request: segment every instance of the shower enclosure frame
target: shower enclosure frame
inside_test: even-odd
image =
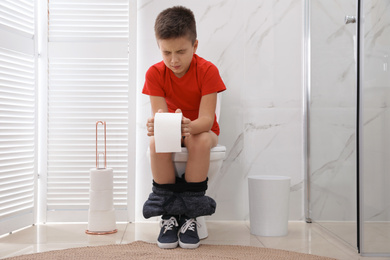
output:
[[[363,169],[364,163],[364,123],[363,119],[364,105],[363,99],[364,61],[365,57],[364,48],[365,41],[364,30],[365,24],[364,17],[364,0],[356,0],[356,42],[354,48],[356,58],[355,66],[356,80],[356,170],[356,250],[363,256],[390,256],[390,253],[371,253],[365,252],[365,230],[364,193],[364,174]],[[311,50],[311,0],[304,0],[304,25],[303,66],[304,86],[303,101],[304,112],[303,116],[304,120],[304,133],[306,140],[304,147],[305,156],[304,157],[304,167],[305,173],[304,184],[305,188],[304,193],[304,204],[305,220],[308,224],[316,221],[313,219],[311,201],[312,203],[311,182],[311,175],[310,140],[311,136],[310,129],[310,110],[312,86],[311,85],[311,67],[312,63]]]
[[[363,160],[364,159],[360,158],[363,144],[363,128],[362,111],[363,111],[361,99],[362,95],[361,85],[363,73],[361,73],[361,65],[363,54],[364,33],[361,32],[362,16],[361,12],[362,4],[363,0],[357,0],[356,7],[356,40],[356,53],[357,51],[356,60],[356,78],[357,100],[357,109],[356,126],[357,124],[356,133],[356,161],[357,165],[356,170],[356,188],[357,226],[357,236],[356,241],[358,252],[361,253],[361,244],[363,240],[363,225],[362,217],[363,212],[362,208],[360,204],[361,200],[361,195],[362,191],[361,189],[362,179],[362,175],[359,169],[363,169]]]
[[[311,71],[310,38],[310,0],[304,0],[304,37],[303,66],[303,80],[304,84],[303,99],[303,106],[304,116],[303,114],[304,124],[303,131],[305,143],[304,148],[304,169],[305,173],[304,178],[304,205],[305,219],[306,223],[312,223],[311,214],[311,208],[310,204],[311,200],[310,169],[310,116],[310,105],[311,101],[310,97],[311,83]]]

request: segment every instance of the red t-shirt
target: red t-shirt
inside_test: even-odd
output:
[[[182,111],[183,115],[191,120],[194,120],[198,118],[200,103],[202,96],[209,94],[226,90],[226,88],[219,74],[219,72],[216,66],[210,62],[194,54],[189,70],[184,76],[180,78],[176,77],[172,71],[166,67],[163,61],[160,62],[150,67],[147,72],[145,82],[142,93],[147,95],[164,97],[167,103],[169,112],[175,112],[179,107]],[[210,129],[219,136],[220,130],[215,115],[213,127]]]

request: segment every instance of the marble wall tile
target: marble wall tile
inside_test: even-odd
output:
[[[303,148],[304,142],[303,133],[303,93],[302,70],[303,0],[259,1],[218,0],[204,1],[138,0],[138,94],[141,93],[145,73],[148,67],[161,59],[155,42],[153,28],[154,20],[158,13],[164,9],[178,4],[186,6],[193,10],[197,20],[199,47],[197,53],[216,64],[228,89],[222,95],[222,106],[220,124],[222,129],[219,142],[227,147],[227,153],[221,171],[210,183],[208,194],[217,200],[217,212],[209,219],[220,220],[241,220],[249,218],[248,191],[247,176],[252,175],[286,175],[292,178],[290,209],[290,219],[295,220],[303,219]],[[147,96],[139,94],[137,98],[138,105],[137,118],[137,138],[136,221],[144,220],[141,213],[142,205],[150,192],[152,179],[146,152],[148,141],[145,128],[146,118],[150,116],[149,100]]]

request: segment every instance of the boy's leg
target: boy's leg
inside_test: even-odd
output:
[[[171,156],[161,163],[156,157],[164,154],[156,154],[154,151],[154,139],[151,139],[150,151],[152,159],[152,168],[154,180],[153,191],[144,205],[143,210],[144,217],[147,218],[164,214],[169,215],[178,215],[185,214],[192,218],[205,215],[211,215],[215,212],[216,204],[212,198],[204,195],[207,188],[207,174],[209,166],[210,156],[210,148],[217,143],[217,136],[213,133],[209,134],[205,133],[196,138],[191,136],[186,140],[189,148],[190,157],[188,161],[191,165],[185,170],[189,170],[189,174],[186,173],[185,178],[187,182],[180,182],[176,183],[173,163]],[[164,163],[166,168],[162,169]],[[172,170],[167,170],[170,166]],[[197,142],[189,143],[193,141],[199,141]]]
[[[210,152],[211,148],[216,146],[218,142],[218,136],[214,132],[210,131],[195,135],[191,135],[185,138],[184,143],[188,150],[189,156],[186,167],[185,178],[187,182],[200,182],[204,181],[207,177],[210,161]]]
[[[155,141],[154,137],[150,137],[150,148],[151,168],[154,182],[161,186],[168,186],[165,184],[175,184],[175,176],[174,165],[172,159],[172,153],[155,153]],[[160,224],[161,229],[159,235],[157,239],[157,243],[160,248],[167,249],[174,248],[178,246],[178,216],[168,215],[163,215]]]
[[[155,150],[155,144],[154,137],[150,137],[150,149],[151,167],[153,178],[156,183],[161,184],[174,184],[175,182],[175,174],[174,165],[172,159],[172,153],[156,153]]]
[[[188,150],[189,155],[186,168],[185,179],[189,184],[200,188],[199,184],[201,183],[206,184],[205,189],[207,189],[207,175],[208,173],[210,161],[210,149],[218,144],[218,137],[214,132],[210,131],[196,135],[191,135],[185,138],[184,143]],[[195,218],[187,218],[184,215],[180,222],[179,243],[182,248],[198,248],[200,241],[197,231],[197,223]],[[193,201],[197,204],[204,200],[204,205],[210,204],[207,201],[207,196],[199,196],[197,195],[192,198],[188,198],[185,200],[190,208],[193,203],[187,203]],[[203,190],[197,193],[204,194],[205,190],[201,189]],[[215,202],[213,203],[215,208]]]

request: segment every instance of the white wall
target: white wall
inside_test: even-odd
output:
[[[303,0],[260,1],[218,0],[203,1],[177,0],[138,0],[138,19],[137,110],[137,143],[136,202],[135,221],[142,221],[142,206],[151,190],[152,180],[149,163],[146,156],[148,141],[145,126],[146,120],[150,115],[149,97],[141,94],[145,73],[149,66],[161,60],[154,36],[153,24],[157,14],[164,9],[176,5],[184,5],[193,10],[197,20],[199,47],[197,53],[217,65],[227,87],[223,95],[220,124],[221,128],[220,143],[227,146],[227,156],[220,173],[215,183],[210,183],[209,195],[217,201],[217,211],[210,219],[217,220],[241,220],[249,218],[247,182],[247,177],[254,175],[285,175],[291,177],[290,220],[303,220],[303,182],[304,178],[303,155],[304,140],[303,133],[303,83],[302,76],[303,6]]]

